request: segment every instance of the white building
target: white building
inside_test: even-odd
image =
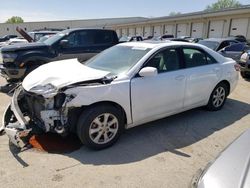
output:
[[[176,37],[181,36],[202,37],[200,38],[215,37],[217,38],[222,37],[226,37],[232,35],[244,35],[248,39],[250,39],[250,5],[247,5],[240,8],[230,9],[220,11],[210,12],[203,11],[199,12],[178,15],[174,16],[160,17],[132,23],[122,24],[116,25],[112,28],[116,30],[119,36],[130,35],[140,35],[145,37],[150,36],[157,36],[165,34],[171,34]]]

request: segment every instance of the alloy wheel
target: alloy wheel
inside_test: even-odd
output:
[[[119,124],[118,120],[113,114],[109,113],[105,113],[96,117],[92,122],[89,129],[89,134],[90,138],[94,143],[99,144],[105,144],[109,142],[114,138],[118,131]]]
[[[224,88],[222,87],[218,87],[215,91],[213,95],[213,104],[216,108],[220,107],[223,103],[226,97],[226,92]]]

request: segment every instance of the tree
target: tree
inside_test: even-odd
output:
[[[21,17],[15,16],[13,16],[7,20],[6,23],[23,23],[24,21]]]
[[[171,12],[170,11],[169,16],[173,16],[180,15],[182,13],[178,12]]]
[[[236,8],[242,6],[240,2],[236,0],[218,0],[217,2],[207,6],[205,10],[210,11],[214,11],[230,8]]]

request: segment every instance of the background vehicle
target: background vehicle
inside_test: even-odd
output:
[[[242,55],[240,59],[239,64],[241,67],[241,76],[244,78],[250,78],[250,50],[249,50],[244,53]]]
[[[85,61],[100,52],[118,43],[118,38],[115,31],[110,30],[96,29],[68,29],[70,30],[65,30],[53,36],[46,40],[42,43],[38,43],[20,44],[8,46],[1,48],[0,53],[0,63],[2,63],[0,66],[2,76],[6,78],[9,83],[18,82],[22,80],[27,74],[36,68],[41,65],[49,62],[58,60],[74,58],[78,58],[81,62]]]
[[[76,59],[53,62],[42,66],[29,74],[24,80],[21,87],[17,88],[13,96],[12,103],[4,115],[3,128],[9,136],[12,142],[18,146],[22,145],[22,140],[19,135],[29,135],[27,128],[39,127],[45,132],[54,132],[63,135],[74,131],[86,146],[95,149],[102,149],[110,146],[116,142],[123,130],[197,107],[206,106],[208,110],[215,111],[220,110],[223,106],[227,97],[235,88],[238,80],[238,75],[235,61],[225,57],[203,46],[191,43],[175,42],[149,42],[133,42],[120,44],[106,50],[88,61],[84,65],[79,63]],[[31,123],[26,120],[25,116],[29,119]]]
[[[140,36],[124,36],[119,39],[119,43],[127,42],[131,42],[134,41],[132,42],[139,41],[143,41],[143,38]]]
[[[250,187],[249,176],[249,172],[250,168],[249,164],[250,162],[249,158],[250,152],[249,148],[250,136],[250,130],[248,130],[238,138],[215,159],[215,161],[209,163],[204,170],[199,172],[193,179],[191,186],[193,188],[236,188],[243,187],[245,188]]]
[[[0,37],[0,42],[4,42],[10,40],[8,39],[17,38],[17,35],[5,35],[4,37]]]
[[[55,33],[58,33],[58,31],[34,31],[32,32],[28,32],[28,34],[32,37],[33,41],[34,42],[35,42],[39,41],[42,37],[47,36],[51,35],[50,36],[57,34]]]
[[[197,43],[200,44],[201,44],[215,51],[218,51],[224,48],[233,44],[239,43],[239,41],[228,38],[211,38],[207,39],[201,40]]]

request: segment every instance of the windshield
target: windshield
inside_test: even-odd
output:
[[[43,42],[46,43],[44,44],[51,45],[53,44],[65,36],[67,34],[64,32],[60,32],[52,36]]]
[[[131,69],[137,62],[151,50],[150,48],[125,46],[115,46],[113,47],[108,49],[103,52],[97,56],[91,59],[84,64],[87,66],[96,69],[107,71],[114,75],[119,75],[117,74],[125,73]]]
[[[200,40],[198,43],[199,44],[201,44],[213,50],[216,50],[219,45],[219,42],[213,41]]]
[[[131,37],[124,36],[120,38],[119,41],[122,42],[128,42],[129,41]]]

